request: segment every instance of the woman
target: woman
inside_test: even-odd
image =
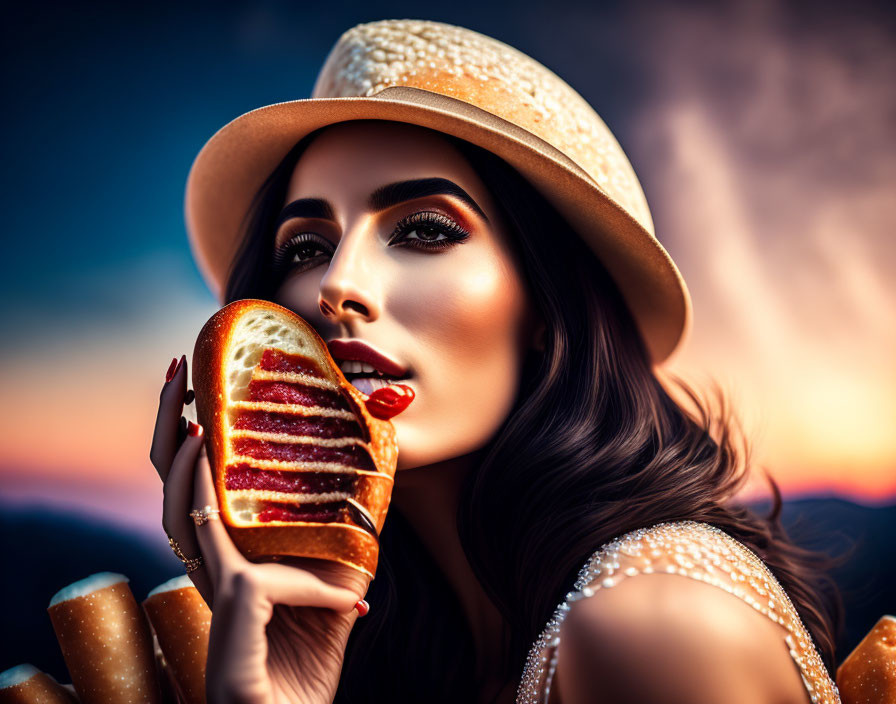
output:
[[[416,400],[394,420],[400,453],[392,504],[383,532],[376,580],[337,565],[309,560],[253,565],[237,552],[219,521],[193,525],[190,509],[216,503],[200,427],[178,434],[178,420],[190,396],[184,359],[162,391],[152,459],[165,483],[164,527],[188,558],[203,557],[191,578],[214,610],[206,680],[210,701],[293,702],[431,701],[694,702],[840,701],[830,675],[838,603],[814,556],[789,543],[778,521],[780,495],[768,520],[727,503],[745,477],[727,411],[715,416],[682,384],[698,411],[690,414],[662,385],[655,369],[680,342],[689,324],[689,300],[677,270],[655,238],[643,195],[627,161],[602,122],[570,87],[530,58],[480,34],[434,22],[386,21],[357,26],[342,36],[322,69],[313,98],[249,112],[220,131],[198,156],[187,186],[187,223],[199,266],[221,301],[264,297],[290,308],[314,325],[324,339],[361,339],[404,369]],[[346,374],[366,394],[377,383],[358,373]]]

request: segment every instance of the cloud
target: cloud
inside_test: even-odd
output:
[[[680,373],[709,372],[729,383],[742,400],[743,414],[759,439],[758,456],[784,484],[799,489],[825,487],[870,494],[896,491],[896,324],[896,241],[892,236],[896,213],[896,147],[891,132],[896,109],[896,49],[881,26],[859,19],[827,17],[827,22],[799,22],[772,3],[739,2],[722,8],[668,6],[640,16],[652,38],[645,64],[657,87],[656,98],[642,111],[634,134],[658,233],[680,265],[694,297],[695,323],[691,339],[674,365]]]

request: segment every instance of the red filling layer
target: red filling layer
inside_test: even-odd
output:
[[[307,443],[277,443],[251,438],[235,438],[232,443],[233,449],[236,454],[261,459],[301,462],[334,462],[369,471],[377,471],[370,456],[364,448],[357,445],[349,445],[342,447],[323,447]]]
[[[243,464],[227,466],[225,477],[225,487],[229,490],[239,490],[252,489],[296,493],[325,493],[337,491],[353,491],[358,479],[356,475],[333,473],[300,472],[273,470],[262,470]]]
[[[304,406],[318,406],[337,409],[350,410],[344,398],[337,392],[316,387],[304,386],[289,382],[264,380],[252,380],[248,385],[249,401],[263,401],[294,404]]]
[[[261,360],[258,366],[262,370],[285,372],[293,372],[298,373],[303,372],[316,377],[325,377],[317,363],[305,356],[290,354],[278,349],[272,348],[264,349]]]
[[[326,438],[338,438],[345,437],[362,438],[362,431],[357,421],[337,418],[295,415],[255,410],[240,410],[233,426],[237,429],[248,429],[257,431]]]
[[[259,522],[282,521],[296,521],[331,522],[339,520],[342,513],[344,504],[340,502],[334,502],[319,504],[304,504],[299,506],[291,504],[275,502],[266,502],[258,517]]]

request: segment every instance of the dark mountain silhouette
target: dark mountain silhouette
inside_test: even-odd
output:
[[[60,588],[98,572],[117,572],[129,577],[129,585],[139,604],[149,591],[166,580],[184,573],[182,565],[170,550],[160,525],[160,542],[155,542],[136,532],[130,532],[118,524],[106,523],[44,507],[22,507],[0,504],[0,552],[4,557],[4,574],[0,584],[0,631],[4,636],[0,641],[0,671],[22,663],[30,663],[62,682],[71,682],[47,612],[50,599]]]
[[[46,609],[51,597],[62,587],[97,572],[108,571],[126,574],[136,598],[140,603],[151,589],[172,577],[184,574],[181,564],[171,552],[162,534],[158,542],[119,526],[43,507],[19,507],[0,504],[0,545],[6,566],[0,586],[0,603],[4,604],[0,617],[0,671],[27,661],[64,682],[70,682]],[[785,500],[781,521],[794,541],[803,546],[833,554],[854,550],[847,563],[831,572],[841,591],[846,609],[846,626],[838,641],[838,661],[842,660],[883,614],[896,611],[896,505],[875,509],[839,499]],[[768,514],[768,502],[749,504],[762,515]]]
[[[781,521],[791,539],[800,546],[834,555],[848,555],[845,563],[829,572],[836,582],[843,600],[845,612],[844,629],[837,641],[837,658],[840,663],[884,614],[896,614],[896,509],[896,505],[869,507],[838,498],[785,500],[782,510]],[[768,515],[770,503],[766,501],[747,504],[762,515]]]

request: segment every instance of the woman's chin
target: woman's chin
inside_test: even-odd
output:
[[[398,447],[398,457],[397,468],[398,472],[409,470],[438,462],[447,459],[437,446],[440,438],[435,437],[432,430],[426,431],[421,429],[420,425],[412,419],[402,417],[403,414],[391,419],[395,428]]]
[[[413,426],[408,424],[406,420],[398,416],[391,420],[395,429],[398,451],[397,471],[409,469],[420,465],[417,461],[419,446],[417,443]]]

